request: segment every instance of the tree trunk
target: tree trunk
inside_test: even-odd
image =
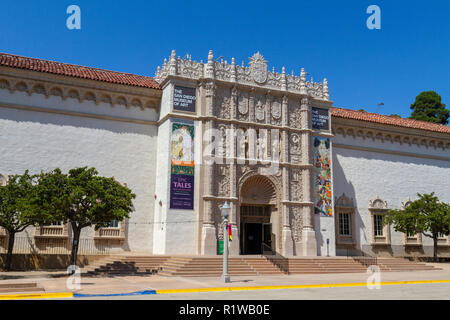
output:
[[[76,224],[77,223],[72,223],[72,229],[74,234],[72,246],[72,250],[70,264],[72,266],[76,266],[77,260],[77,256],[79,244],[79,241],[81,230]],[[72,275],[75,271],[76,270],[72,270]]]
[[[8,248],[5,265],[5,269],[6,271],[10,271],[11,269],[12,257],[12,253],[14,245],[15,237],[15,232],[11,233],[9,233],[8,242]]]
[[[434,262],[438,262],[438,239],[436,234],[434,234],[433,237],[434,246],[433,250],[433,254]]]

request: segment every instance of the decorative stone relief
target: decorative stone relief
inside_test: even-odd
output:
[[[302,232],[303,222],[301,212],[301,208],[299,207],[291,207],[290,210],[290,222],[292,230],[292,234],[295,242],[300,242],[302,237]]]
[[[282,117],[281,103],[280,99],[276,98],[273,98],[271,106],[271,110],[272,118],[271,123],[275,125],[281,125],[281,115]]]
[[[293,169],[291,172],[291,184],[290,182],[291,188],[291,200],[294,201],[301,201],[303,197],[302,192],[302,171],[299,169]]]
[[[231,70],[231,65],[226,64],[226,61],[225,64],[222,60],[222,62],[215,62],[215,74],[216,78],[220,80],[228,81],[230,80]]]
[[[249,104],[248,93],[244,92],[240,92],[238,96],[238,108],[239,114],[244,115],[246,115],[248,112]]]
[[[228,119],[230,118],[231,108],[231,93],[229,89],[227,88],[218,88],[216,93],[215,110],[214,114],[218,117],[221,118]]]
[[[375,209],[386,210],[388,209],[387,204],[387,202],[379,198],[379,196],[377,196],[377,198],[373,200],[369,200],[369,209]]]
[[[217,195],[221,197],[225,197],[229,196],[230,192],[230,171],[228,165],[223,164],[221,165],[216,165],[216,179],[213,180],[216,182],[217,190]]]
[[[264,121],[265,117],[265,100],[263,96],[256,96],[255,99],[255,116],[256,120],[260,122]]]
[[[300,162],[301,150],[301,140],[299,134],[295,133],[290,133],[289,143],[290,161],[296,163]]]
[[[293,100],[289,100],[288,106],[289,118],[289,126],[295,128],[300,128],[301,126],[301,118],[300,105],[299,101]]]
[[[257,83],[262,84],[266,82],[267,78],[267,63],[259,52],[255,53],[250,59],[250,66],[253,78],[253,80]]]
[[[218,201],[214,201],[212,205],[213,211],[213,219],[216,230],[216,235],[218,240],[223,240],[223,233],[224,229],[223,220],[220,208],[223,206],[224,202]]]
[[[314,83],[311,77],[311,81],[306,81],[306,73],[303,68],[300,76],[290,75],[285,74],[284,67],[281,74],[274,71],[269,72],[267,66],[267,62],[259,52],[253,55],[249,60],[249,67],[244,66],[244,63],[240,66],[235,65],[233,57],[231,65],[223,60],[214,62],[213,52],[209,50],[208,59],[208,63],[198,62],[191,61],[191,56],[187,59],[175,58],[176,53],[173,49],[169,62],[165,58],[163,65],[157,68],[155,79],[158,83],[162,83],[168,76],[182,76],[194,80],[198,80],[203,77],[212,78],[214,77],[219,80],[224,81],[241,83],[245,85],[255,85],[255,83],[261,87],[274,88],[302,94],[306,94],[322,100],[329,100],[328,82],[324,79],[323,83]]]

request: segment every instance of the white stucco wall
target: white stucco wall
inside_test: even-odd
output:
[[[176,122],[179,123],[194,124],[193,121],[178,119],[169,119],[159,125],[158,132],[157,143],[155,192],[156,196],[155,209],[156,214],[154,220],[154,239],[153,252],[156,254],[198,254],[198,208],[199,172],[198,167],[196,164],[194,183],[194,210],[178,210],[170,209],[171,156],[171,145],[172,123]],[[173,84],[168,84],[163,90],[161,105],[161,118],[171,111],[173,99]],[[197,152],[199,143],[201,139],[198,122],[195,127],[195,137],[194,144],[196,147],[195,152]]]
[[[136,195],[134,202],[135,211],[131,213],[128,225],[124,249],[151,252],[153,244],[152,229],[154,205],[154,188],[156,161],[156,141],[157,129],[154,125],[108,120],[7,108],[0,108],[0,174],[22,174],[27,168],[33,173],[52,170],[58,167],[64,172],[75,167],[85,166],[94,167],[104,176],[113,176],[122,183],[126,183]],[[116,116],[122,118],[146,120],[156,120],[157,114],[153,109],[126,108],[119,106],[112,107],[108,104],[85,101],[81,103],[74,99],[63,100],[59,97],[50,96],[49,98],[36,94],[30,95],[17,91],[12,94],[7,90],[0,90],[0,102],[18,105],[100,115]],[[93,237],[93,229],[85,229],[82,233],[82,237]],[[32,227],[26,233],[32,235]]]
[[[450,161],[414,156],[414,154],[446,157],[450,159],[450,149],[434,148],[421,146],[384,142],[376,140],[346,137],[337,134],[333,140],[334,197],[340,197],[344,192],[348,197],[353,198],[356,207],[355,218],[356,239],[359,245],[370,249],[370,238],[371,222],[369,218],[369,200],[373,200],[378,196],[383,200],[387,201],[388,208],[401,208],[402,202],[406,202],[409,197],[413,200],[417,199],[417,193],[428,193],[435,192],[441,201],[450,202]],[[391,226],[391,251],[386,254],[403,255],[403,234],[394,231]],[[376,152],[368,150],[352,149],[337,146],[337,144],[352,146],[390,150],[397,152],[404,152],[409,154],[397,154]],[[424,249],[428,252],[433,244],[431,239],[423,237]]]

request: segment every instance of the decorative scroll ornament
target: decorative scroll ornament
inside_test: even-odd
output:
[[[253,55],[250,59],[250,66],[252,75],[255,82],[261,84],[266,82],[267,80],[267,73],[268,75],[267,66],[267,61],[265,61],[262,55],[258,52],[257,53]]]

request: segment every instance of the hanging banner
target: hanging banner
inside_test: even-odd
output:
[[[313,140],[314,182],[314,201],[315,213],[325,216],[333,216],[332,199],[332,188],[331,165],[330,138],[319,137],[315,136]]]
[[[194,132],[194,127],[195,126],[177,123],[172,123],[171,148],[171,176],[170,199],[170,209],[182,209],[193,210],[194,206]]]

